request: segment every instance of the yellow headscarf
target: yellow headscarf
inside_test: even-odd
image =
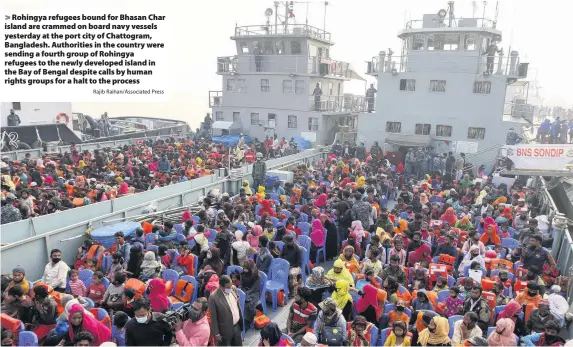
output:
[[[80,169],[86,166],[87,166],[87,165],[84,160],[80,160],[78,164],[78,168],[80,168]]]
[[[341,260],[346,268],[350,271],[353,272],[358,273],[360,264],[359,263],[354,256],[355,252],[354,247],[350,245],[347,245],[339,256],[339,260]],[[352,255],[350,260],[345,259],[345,252],[349,247],[352,251]]]
[[[334,262],[333,268],[329,270],[325,277],[333,281],[343,280],[346,281],[352,288],[354,285],[354,280],[351,274],[345,266],[342,260],[338,259]],[[334,271],[334,267],[338,268],[342,268],[342,271],[339,273],[335,273]]]
[[[364,187],[365,185],[365,178],[364,176],[360,176],[359,178],[358,176],[357,182],[357,186],[360,187]]]
[[[419,339],[420,344],[423,346],[430,344],[434,345],[438,345],[451,344],[451,341],[448,335],[449,333],[449,326],[447,318],[437,316],[432,319],[436,327],[435,332],[431,333],[428,328],[426,328],[420,332]]]
[[[242,188],[245,190],[245,194],[250,196],[253,195],[251,188],[249,185],[249,184],[248,180],[245,180],[244,179]]]
[[[331,298],[333,298],[336,302],[338,308],[342,310],[343,310],[348,302],[353,302],[352,296],[349,294],[349,290],[350,286],[349,286],[348,282],[347,282],[343,280],[338,280],[336,283],[336,290],[332,293]]]

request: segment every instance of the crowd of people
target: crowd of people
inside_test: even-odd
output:
[[[559,335],[565,321],[573,318],[573,314],[562,291],[567,288],[565,276],[560,276],[549,251],[541,246],[551,244],[551,233],[538,218],[534,192],[526,189],[517,181],[512,187],[492,184],[491,177],[474,177],[461,166],[462,177],[458,180],[454,168],[404,166],[388,164],[379,147],[349,151],[336,146],[327,159],[295,168],[293,182],[245,181],[236,198],[225,194],[206,197],[197,216],[184,211],[179,225],[166,220],[152,224],[146,221],[129,238],[122,232],[115,233],[115,245],[104,252],[101,246],[87,239],[77,253],[75,264],[65,264],[60,250],[54,248],[41,280],[33,284],[25,279],[26,269],[18,266],[3,287],[2,312],[37,336],[43,345],[116,346],[171,345],[242,345],[243,330],[260,329],[260,346],[322,345],[339,346],[512,346],[518,343],[529,346],[561,346],[567,342]],[[264,314],[277,307],[289,307],[286,328],[282,329]],[[2,345],[14,345],[18,335],[7,327],[2,333]]]
[[[548,118],[538,127],[537,132],[537,139],[540,143],[547,144],[562,144],[573,143],[573,119],[563,120],[558,116],[552,123]]]

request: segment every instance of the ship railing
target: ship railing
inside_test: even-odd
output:
[[[223,106],[223,91],[209,91],[209,106],[210,108],[219,106]]]
[[[423,19],[411,20],[406,23],[405,29],[439,28],[444,28],[448,27],[457,28],[457,27],[464,28],[472,27],[477,28],[496,28],[496,21],[486,18],[460,18],[452,18],[450,27],[450,18],[437,19],[433,20]]]
[[[280,25],[276,26],[263,24],[265,25],[259,25],[239,26],[235,28],[235,36],[302,36],[331,42],[331,33],[319,28],[305,24],[294,24]]]
[[[424,58],[413,55],[396,56],[383,54],[373,57],[371,61],[367,62],[366,74],[389,73],[412,72],[447,72],[472,73],[486,75],[504,75],[517,78],[527,77],[527,68],[525,64],[521,64],[517,54],[513,54],[508,57],[503,54],[498,54],[492,59],[488,59],[487,55],[473,56],[456,56],[456,51],[444,51],[443,54],[432,56],[425,55]]]
[[[324,96],[316,97],[313,95],[309,95],[309,111],[324,112],[348,112],[355,113],[368,111],[368,101],[372,99],[372,105],[375,105],[375,98],[369,98],[362,96],[348,94],[343,96]]]
[[[245,55],[221,57],[217,57],[217,73],[252,73],[256,72],[269,73],[310,74],[314,74],[324,76],[351,78],[352,74],[352,70],[349,63],[316,56],[311,57],[300,55]]]
[[[522,118],[531,122],[532,122],[537,109],[534,105],[526,104],[521,104],[510,102],[504,103],[503,115],[508,115],[512,117],[518,118]]]

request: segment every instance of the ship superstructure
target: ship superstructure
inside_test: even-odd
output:
[[[377,141],[388,151],[404,151],[409,147],[433,147],[433,152],[440,154],[450,151],[473,154],[472,161],[483,163],[496,155],[495,151],[484,153],[503,144],[509,127],[519,128],[525,121],[518,117],[504,114],[506,91],[507,86],[526,77],[528,65],[520,62],[518,52],[514,50],[507,52],[500,46],[502,34],[496,27],[496,21],[485,18],[455,18],[454,13],[454,3],[449,1],[449,6],[435,14],[425,14],[421,20],[410,20],[398,35],[402,42],[402,52],[382,51],[368,63],[367,72],[378,79],[378,91],[376,103],[376,114],[361,114],[358,130],[368,144]]]
[[[294,2],[283,3],[275,2],[275,7],[266,10],[267,21],[264,25],[237,26],[231,39],[236,42],[237,55],[217,58],[217,73],[223,77],[222,90],[209,92],[209,104],[212,109],[212,116],[215,126],[218,121],[232,129],[262,140],[267,136],[291,137],[300,136],[319,145],[331,144],[337,132],[342,133],[339,139],[354,141],[356,137],[357,116],[367,108],[364,96],[344,94],[344,82],[353,79],[362,79],[348,63],[332,59],[330,51],[334,43],[329,32],[307,24],[293,24],[292,14]],[[284,16],[277,15],[282,9],[284,5]],[[275,23],[270,22],[274,15]]]

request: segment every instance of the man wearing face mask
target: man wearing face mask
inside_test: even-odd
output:
[[[384,281],[387,277],[392,276],[396,278],[398,283],[405,285],[406,279],[406,275],[404,271],[400,265],[400,259],[399,255],[395,254],[390,257],[390,264],[387,268],[383,270],[381,277]]]
[[[545,325],[543,333],[534,333],[530,335],[526,336],[521,339],[522,346],[561,346],[565,345],[565,340],[559,336],[560,329],[559,324],[553,321],[548,321]]]
[[[467,312],[463,317],[463,319],[458,321],[454,323],[454,331],[452,341],[452,345],[456,345],[463,344],[467,341],[475,337],[482,337],[482,331],[477,324],[478,318],[477,314],[473,312]]]
[[[478,285],[479,286],[474,286],[471,292],[471,295],[465,299],[463,306],[463,312],[465,313],[474,312],[478,318],[476,323],[480,328],[482,332],[487,332],[489,322],[491,315],[491,309],[486,299],[482,298],[482,287]]]
[[[208,300],[211,320],[211,331],[215,339],[215,343],[219,346],[242,346],[242,319],[237,289],[232,284],[231,279],[228,275],[224,275],[219,278],[219,287],[215,292],[211,294]]]
[[[179,322],[174,325],[175,336],[179,345],[182,346],[207,346],[209,341],[210,333],[210,328],[206,313],[209,307],[207,299],[203,297],[198,299],[188,308],[190,318],[184,322]]]
[[[50,253],[51,260],[45,267],[44,273],[42,279],[43,282],[50,286],[56,291],[63,293],[65,293],[65,291],[67,280],[67,276],[69,268],[67,264],[62,261],[62,257],[60,249],[53,249]]]
[[[541,333],[545,330],[545,325],[547,322],[552,320],[556,322],[559,322],[558,318],[550,311],[549,301],[545,300],[540,300],[536,309],[533,309],[527,322],[527,329],[532,333]]]
[[[168,346],[171,344],[173,335],[172,330],[169,324],[162,319],[166,316],[162,313],[152,312],[150,303],[148,298],[144,296],[134,301],[133,305],[134,317],[125,324],[125,338],[126,346]]]

